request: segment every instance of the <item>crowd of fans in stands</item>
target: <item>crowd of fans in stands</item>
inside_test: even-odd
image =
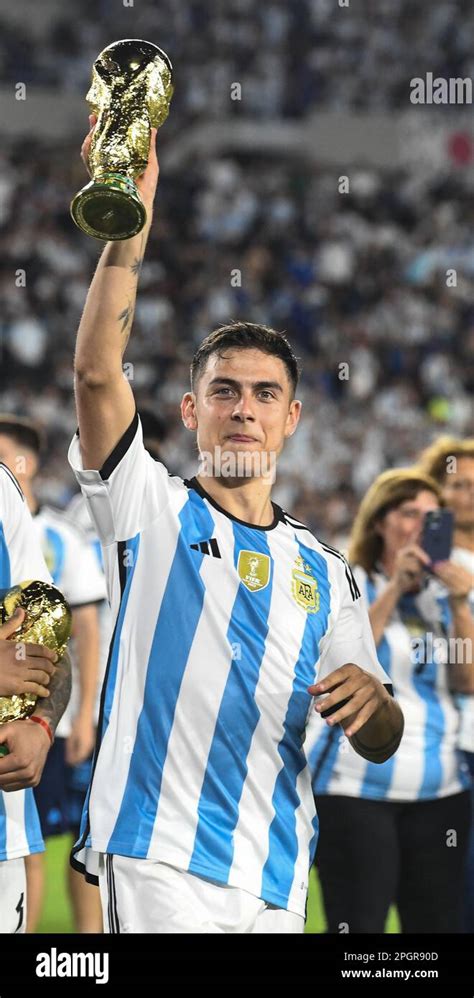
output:
[[[470,285],[474,268],[470,220],[474,182],[468,170],[452,169],[436,176],[399,172],[380,174],[366,167],[351,171],[350,193],[342,194],[331,170],[315,170],[299,160],[246,155],[218,158],[203,154],[161,176],[153,233],[141,275],[135,323],[125,361],[139,403],[152,407],[163,420],[162,456],[173,473],[189,475],[195,459],[194,439],[179,425],[178,402],[188,386],[190,358],[197,344],[215,325],[242,318],[285,330],[301,359],[304,412],[300,427],[281,459],[275,498],[321,535],[336,541],[347,534],[360,496],[381,469],[410,462],[434,435],[447,431],[461,437],[469,428],[469,396],[473,380],[474,314]],[[191,122],[235,113],[261,119],[302,118],[316,106],[396,109],[402,83],[420,71],[416,29],[423,22],[421,64],[435,73],[464,76],[468,73],[468,6],[461,1],[434,6],[413,0],[396,5],[381,0],[335,14],[333,2],[299,0],[258,5],[248,0],[207,3],[202,0],[163,1],[134,12],[134,35],[156,39],[179,67],[179,80],[163,143]],[[69,200],[85,180],[76,142],[52,146],[33,139],[6,142],[0,155],[0,285],[4,307],[0,319],[2,382],[0,409],[30,416],[44,427],[48,443],[41,485],[42,496],[61,506],[75,489],[66,461],[67,444],[76,426],[72,388],[72,360],[76,330],[100,245],[79,233],[69,217]],[[42,46],[29,47],[27,27],[7,29],[0,44],[0,79],[21,78],[28,82],[85,93],[94,56],[110,39],[127,36],[130,12],[124,5],[84,1],[74,23],[63,15]],[[228,85],[246,75],[245,109],[228,101]],[[365,31],[371,17],[370,47]]]

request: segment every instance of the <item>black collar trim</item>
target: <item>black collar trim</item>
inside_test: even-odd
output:
[[[271,524],[267,526],[263,526],[248,522],[236,517],[217,503],[204,489],[195,476],[193,478],[184,480],[184,484],[188,489],[191,488],[198,492],[201,497],[207,501],[218,511],[235,522],[248,528],[267,532],[276,528],[280,522],[285,522],[283,511],[277,504],[272,501],[272,506],[274,513],[274,518]]]

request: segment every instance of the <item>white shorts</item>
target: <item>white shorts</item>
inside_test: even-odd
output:
[[[273,906],[241,889],[217,883],[159,861],[101,854],[99,861],[99,881],[105,932],[114,933],[302,933],[304,929],[304,917]]]
[[[24,858],[0,861],[0,933],[20,934],[25,932],[26,922],[26,878]]]

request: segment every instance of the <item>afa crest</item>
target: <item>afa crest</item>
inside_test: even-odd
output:
[[[320,605],[320,597],[317,580],[311,574],[311,568],[303,560],[301,556],[297,556],[295,566],[292,571],[292,579],[291,584],[293,597],[299,606],[300,606],[308,613],[315,613],[319,611]]]
[[[243,583],[250,592],[254,592],[263,589],[268,585],[270,577],[270,560],[269,556],[260,552],[241,550],[238,557],[237,570],[240,578]]]

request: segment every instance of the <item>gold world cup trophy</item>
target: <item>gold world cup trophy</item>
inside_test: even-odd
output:
[[[70,607],[61,592],[52,585],[41,581],[26,581],[3,592],[3,598],[0,604],[0,624],[4,624],[19,607],[25,611],[25,616],[22,624],[7,640],[23,644],[30,642],[45,646],[57,652],[59,659],[63,656],[71,633],[72,617]],[[37,699],[35,694],[28,693],[20,695],[0,696],[0,725],[18,719],[27,718],[34,712]],[[0,744],[0,756],[8,754],[8,748]]]
[[[147,165],[152,127],[159,128],[167,118],[173,90],[173,73],[171,63],[167,55],[153,43],[137,39],[124,39],[113,43],[104,49],[94,62],[91,85],[86,98],[97,120],[90,147],[89,162],[92,181],[77,193],[71,203],[71,214],[76,224],[87,234],[103,240],[123,240],[132,237],[142,229],[146,221],[146,211],[134,179],[144,172]]]

